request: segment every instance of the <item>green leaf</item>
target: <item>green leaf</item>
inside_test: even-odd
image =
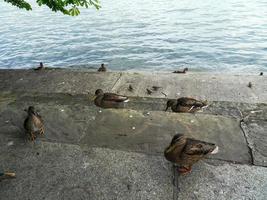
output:
[[[39,6],[45,5],[55,12],[59,11],[64,14],[74,16],[76,16],[80,14],[80,11],[78,7],[83,7],[87,8],[91,6],[94,6],[97,10],[100,8],[101,8],[99,1],[100,0],[36,0],[36,1]],[[19,8],[25,9],[28,10],[32,10],[32,8],[30,4],[24,0],[4,0],[4,1],[13,5]],[[71,7],[70,9],[68,8]]]
[[[69,11],[70,15],[72,16],[76,16],[80,14],[80,13],[79,9],[75,6],[73,6]]]

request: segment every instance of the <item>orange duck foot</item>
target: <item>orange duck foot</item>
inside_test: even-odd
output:
[[[189,174],[192,170],[192,168],[190,167],[188,168],[184,167],[180,167],[178,170],[178,171],[181,175],[185,175]]]

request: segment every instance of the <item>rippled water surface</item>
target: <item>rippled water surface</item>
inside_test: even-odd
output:
[[[0,3],[1,12],[0,17],[0,68],[27,68],[35,66],[41,61],[50,66],[64,67],[73,65],[86,64],[90,67],[103,62],[108,63],[109,67],[115,70],[171,70],[181,68],[186,66],[193,70],[208,71],[229,71],[238,72],[267,71],[267,0],[171,0],[167,1],[151,0],[119,0],[115,1],[101,0],[102,9],[98,11],[94,9],[81,9],[81,16],[75,17],[64,16],[59,13],[53,13],[45,7],[33,6],[33,11],[26,11],[18,9],[2,1]]]

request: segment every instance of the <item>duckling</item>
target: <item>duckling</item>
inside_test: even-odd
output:
[[[131,92],[134,90],[132,86],[133,85],[129,85],[128,90]]]
[[[30,140],[32,140],[32,141],[36,139],[36,133],[38,133],[42,135],[44,134],[44,125],[42,117],[36,112],[34,107],[30,105],[27,111],[28,115],[24,122],[24,127],[26,132],[29,136]]]
[[[173,112],[183,112],[192,113],[196,111],[205,106],[207,106],[207,101],[203,101],[197,100],[193,98],[186,97],[182,97],[176,100],[168,100],[166,110],[164,111],[167,111],[170,106]]]
[[[152,86],[152,89],[155,91],[157,91],[163,87],[157,86]]]
[[[94,102],[96,106],[104,108],[118,108],[124,104],[121,104],[129,101],[128,97],[120,95],[113,93],[104,93],[101,89],[97,89],[95,92],[95,97]]]
[[[39,67],[38,67],[33,70],[43,70],[44,68],[44,66],[42,62],[40,62]]]
[[[179,167],[178,171],[182,174],[184,175],[191,172],[193,164],[209,155],[210,154],[215,154],[217,153],[219,148],[215,144],[189,138],[188,138],[183,134],[176,134],[172,139],[170,145],[165,149],[164,154],[165,158],[169,161],[171,162],[179,165]]]
[[[188,72],[188,68],[184,68],[183,70],[179,70],[172,72],[175,73],[186,73],[187,70]]]
[[[153,92],[149,89],[146,89],[148,95],[151,95],[152,93]]]
[[[100,69],[99,67],[98,72],[106,72],[107,70],[107,69],[103,63],[102,62]]]

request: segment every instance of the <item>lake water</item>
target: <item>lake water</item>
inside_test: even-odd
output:
[[[2,1],[0,3],[0,68],[28,68],[36,66],[41,61],[50,66],[64,67],[84,64],[88,67],[96,66],[103,62],[108,64],[110,69],[119,70],[142,70],[165,71],[188,67],[193,71],[252,72],[267,71],[267,0],[171,0],[167,1],[151,0],[119,0],[115,1],[101,0],[102,8],[98,11],[93,8],[81,10],[81,15],[77,17],[72,17],[52,12],[45,7],[33,6],[33,11],[26,11],[18,9]]]

